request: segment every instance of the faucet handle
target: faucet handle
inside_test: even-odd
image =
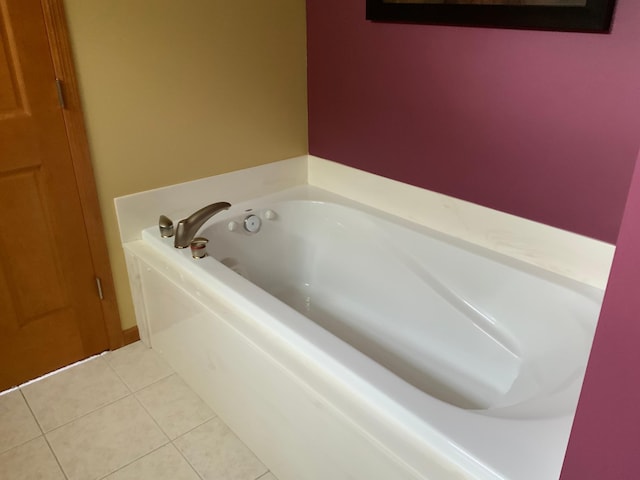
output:
[[[207,256],[206,246],[209,240],[204,237],[195,237],[190,243],[191,254],[194,259],[199,259],[203,258]]]
[[[159,228],[161,237],[166,238],[174,236],[174,226],[172,220],[162,214],[159,218]]]

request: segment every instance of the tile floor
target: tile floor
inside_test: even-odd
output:
[[[156,353],[139,342],[108,353],[0,395],[0,477],[4,480],[99,480],[170,480],[277,480],[268,470],[216,415],[172,370]]]

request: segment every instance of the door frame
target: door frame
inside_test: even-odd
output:
[[[95,178],[91,160],[88,138],[83,113],[64,7],[64,0],[41,0],[41,2],[55,75],[59,79],[64,102],[62,112],[83,215],[95,274],[100,280],[103,298],[101,302],[104,323],[110,349],[115,350],[123,345],[123,335],[115,293],[114,285]]]

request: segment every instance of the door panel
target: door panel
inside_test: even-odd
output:
[[[6,276],[11,279],[12,284],[21,287],[14,292],[19,325],[23,325],[49,312],[63,308],[68,302],[64,280],[54,246],[50,243],[41,240],[53,237],[52,222],[40,195],[39,169],[20,170],[16,174],[0,177],[0,202],[5,225],[15,225],[20,227],[15,229],[0,229],[0,249],[4,252],[15,252],[4,257],[4,271]],[[28,255],[29,261],[24,260]]]
[[[17,60],[16,50],[14,46],[13,37],[10,37],[9,25],[5,20],[6,15],[4,7],[0,13],[2,20],[2,29],[0,32],[0,118],[23,115],[27,112],[24,107],[26,98],[22,87],[24,84]]]
[[[0,231],[0,390],[40,375],[109,348],[100,302],[96,292],[95,277],[88,240],[61,108],[58,101],[54,72],[40,0],[0,0],[0,160],[0,215],[3,225]]]

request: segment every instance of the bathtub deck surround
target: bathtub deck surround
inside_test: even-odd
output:
[[[595,325],[613,247],[554,229],[426,192],[314,158],[303,157],[196,182],[193,189],[197,201],[188,202],[189,185],[180,185],[116,200],[141,338],[172,365],[182,378],[203,397],[281,480],[326,478],[528,480],[558,477]],[[196,261],[157,236],[157,215],[170,212],[175,198],[172,215],[177,218],[206,204],[225,199],[235,206],[204,227],[201,233],[210,238],[212,258]],[[360,297],[375,261],[394,279],[399,306],[385,299]],[[252,234],[237,228],[246,214],[262,217],[261,231]],[[419,350],[403,346],[399,355],[391,347],[407,341]],[[429,229],[462,233],[453,238]],[[410,332],[407,337],[389,341],[398,332]],[[380,317],[361,308],[371,304]],[[342,296],[332,293],[331,286],[347,292]],[[344,196],[371,204],[359,206]],[[379,197],[389,198],[380,212]],[[362,282],[349,276],[363,271]],[[564,368],[551,367],[544,362],[556,362]],[[529,305],[520,313],[517,305]],[[471,221],[482,214],[482,222]]]
[[[255,167],[116,198],[115,203],[122,244],[140,239],[142,230],[155,223],[161,212],[173,219],[183,218],[199,208],[216,201],[228,201],[232,204],[273,193],[298,185],[312,185],[430,228],[600,289],[605,289],[615,249],[613,245],[416,187],[317,157],[307,155]]]

